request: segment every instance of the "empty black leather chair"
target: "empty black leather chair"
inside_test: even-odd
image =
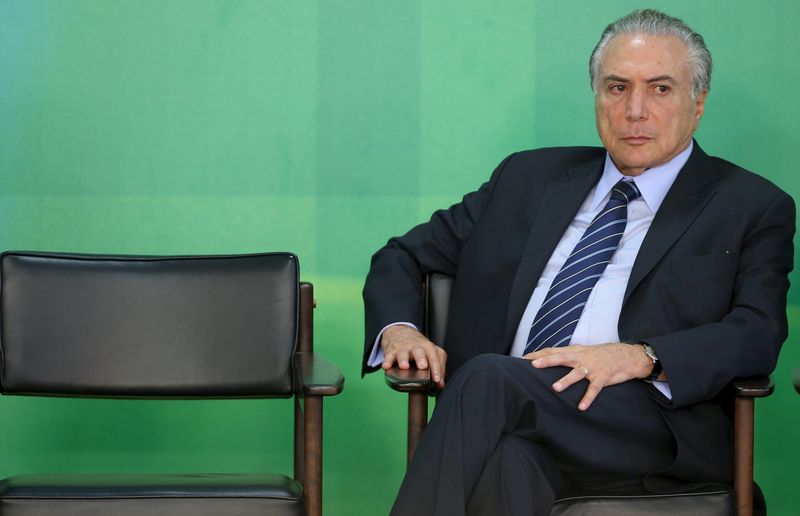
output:
[[[5,516],[52,515],[264,515],[320,515],[322,511],[322,397],[341,393],[344,380],[337,367],[313,353],[312,334],[313,286],[299,282],[297,257],[286,252],[235,256],[154,257],[97,256],[7,252],[1,258],[0,296],[2,329],[0,386],[4,395],[23,395],[131,398],[295,398],[295,464],[293,478],[278,474],[87,474],[21,475],[0,480],[0,513]]]

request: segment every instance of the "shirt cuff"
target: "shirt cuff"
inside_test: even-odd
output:
[[[669,385],[667,381],[652,380],[652,383],[655,388],[664,395],[667,399],[672,400],[671,390]]]
[[[377,336],[373,345],[371,352],[367,361],[367,366],[372,367],[377,367],[381,366],[384,359],[384,355],[383,350],[380,344],[382,336],[386,329],[393,326],[401,325],[410,327],[416,330],[418,330],[417,326],[409,322],[395,322],[384,327]]]

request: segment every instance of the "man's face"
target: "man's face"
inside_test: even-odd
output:
[[[706,92],[702,92],[693,100],[691,94],[692,86],[687,47],[676,37],[637,34],[621,34],[611,40],[599,65],[595,103],[597,129],[604,146],[609,152],[617,168],[625,175],[638,175],[647,169],[666,163],[687,147],[704,111]]]

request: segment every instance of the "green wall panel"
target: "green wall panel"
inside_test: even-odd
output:
[[[461,194],[473,190],[487,179],[490,172],[506,155],[532,145],[534,110],[534,31],[536,2],[522,0],[503,2],[492,1],[470,2],[469,8],[460,0],[444,0],[432,2],[422,2],[420,105],[420,193],[422,197]]]
[[[386,514],[404,472],[403,398],[387,390],[380,375],[359,379],[363,311],[359,295],[371,254],[391,236],[406,230],[480,185],[505,155],[527,147],[598,143],[586,68],[589,52],[606,23],[642,4],[633,1],[451,0],[297,0],[0,0],[0,248],[139,254],[230,253],[289,249],[300,256],[303,278],[316,282],[317,347],[341,365],[348,379],[344,394],[326,403],[325,509],[330,516]],[[192,403],[4,398],[0,399],[0,475],[37,471],[191,471],[291,471],[290,434],[272,419],[289,417],[290,404],[258,401]],[[706,150],[757,171],[800,199],[794,164],[800,121],[800,101],[793,91],[800,80],[800,48],[795,35],[800,5],[794,1],[677,0],[652,3],[684,18],[704,34],[716,60],[712,89],[698,139]],[[799,398],[790,387],[790,369],[800,366],[796,327],[800,318],[800,288],[790,292],[792,332],[776,372],[777,394],[758,403],[756,475],[768,498],[771,515],[795,514],[800,500],[795,484],[800,447],[791,431],[800,424]]]
[[[419,33],[420,19],[418,2],[322,1],[319,5],[318,44],[318,149],[317,192],[320,196],[335,195],[377,196],[414,195],[418,192],[419,62]]]
[[[267,10],[262,2],[140,2],[70,1],[2,1],[3,92],[0,150],[10,173],[0,177],[0,190],[6,193],[175,194],[265,194],[302,195],[315,193],[316,22],[313,10],[274,1]],[[287,59],[287,51],[292,51],[296,59]]]

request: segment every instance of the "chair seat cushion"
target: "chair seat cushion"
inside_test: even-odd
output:
[[[566,498],[557,501],[549,516],[662,516],[668,514],[679,514],[683,516],[730,516],[733,512],[735,498],[732,490],[714,488],[698,492],[678,494],[657,495],[653,494],[609,496],[578,496]]]
[[[287,476],[271,474],[178,474],[148,475],[126,474],[64,474],[60,475],[25,475],[10,477],[0,481],[0,514],[7,516],[25,516],[55,514],[62,516],[95,516],[112,514],[122,516],[165,514],[176,516],[217,516],[221,514],[302,516],[303,512],[303,491],[299,484]]]

